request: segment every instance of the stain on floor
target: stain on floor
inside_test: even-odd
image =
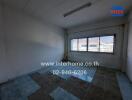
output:
[[[122,100],[122,98],[119,87],[117,81],[116,77],[116,73],[117,71],[111,69],[99,68],[98,68],[96,72],[92,81],[93,82],[87,82],[79,79],[73,76],[66,80],[56,75],[54,75],[51,73],[45,73],[43,74],[35,73],[31,75],[32,78],[41,88],[27,98],[30,100],[54,100],[49,94],[58,87],[60,87],[67,91],[81,100]]]

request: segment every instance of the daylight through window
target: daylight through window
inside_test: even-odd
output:
[[[114,40],[115,36],[113,35],[109,36],[105,36],[91,37],[86,38],[72,39],[71,42],[71,51],[83,51],[96,52],[113,53],[114,51]]]

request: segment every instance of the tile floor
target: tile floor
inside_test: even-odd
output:
[[[60,100],[61,97],[62,99],[62,96],[54,95],[57,94],[58,89],[62,91],[63,92],[58,92],[58,94],[63,95],[63,96],[65,99],[63,100],[67,100],[67,95],[73,99],[70,100],[74,100],[75,98],[79,100],[123,100],[121,94],[119,86],[117,80],[116,75],[117,71],[110,69],[101,68],[97,68],[94,74],[93,75],[93,71],[91,76],[93,77],[91,81],[82,80],[81,78],[72,76],[68,77],[68,79],[65,79],[57,75],[53,75],[50,71],[42,73],[44,72],[41,71],[41,73],[37,72],[27,75],[35,82],[30,82],[36,84],[41,88],[36,89],[35,91],[31,91],[30,95],[25,95],[29,97],[28,98],[24,98],[24,96],[21,96],[20,100],[56,100]],[[3,85],[1,86],[0,87],[0,94],[2,98],[2,94],[3,95],[1,90]],[[7,99],[8,100],[18,100],[20,99]],[[20,79],[19,82],[21,81],[22,82]],[[21,92],[21,91],[22,90],[18,91]],[[3,100],[7,100],[5,99],[3,99]],[[8,84],[7,82],[6,84]],[[25,89],[24,91],[26,91]]]
[[[0,86],[0,92],[1,96],[0,100],[28,100],[28,96],[29,96],[33,93],[40,89],[40,86],[33,80],[32,79],[30,76],[26,75],[27,76],[24,76],[17,78],[16,79],[9,82]]]
[[[59,87],[63,89],[71,94],[75,96],[81,100],[122,100],[122,98],[118,84],[116,77],[116,71],[110,70],[111,69],[106,69],[100,68],[102,69],[97,69],[92,81],[90,82],[85,81],[73,76],[67,79],[62,78],[57,75],[53,75],[52,73],[45,73],[43,74],[35,73],[31,75],[34,81],[35,80],[41,87],[38,91],[29,96],[29,100],[38,100],[39,97],[39,100],[52,100],[56,99],[49,95],[50,94],[54,91]]]
[[[123,99],[124,100],[132,100],[132,84],[129,80],[128,77],[126,77],[124,73],[117,73],[117,78],[121,92]]]

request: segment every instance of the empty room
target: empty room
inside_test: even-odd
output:
[[[0,100],[132,100],[132,0],[0,0]]]

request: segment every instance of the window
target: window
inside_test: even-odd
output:
[[[103,36],[105,37],[100,37],[100,52],[104,52],[113,53],[113,48],[114,44],[113,46],[114,42],[114,36]]]
[[[71,42],[71,50],[74,51],[87,51],[87,38],[83,38],[81,39],[72,39]]]
[[[79,39],[72,39],[71,42],[71,50],[73,51],[77,51],[78,49],[78,42],[77,44],[78,40]]]
[[[97,52],[99,52],[99,37],[95,37],[91,38],[88,38],[88,51]]]
[[[82,38],[84,39],[78,39],[78,50],[81,51],[87,51],[87,38]]]
[[[72,39],[71,42],[71,50],[74,51],[86,51],[93,52],[108,53],[113,53],[114,51],[114,44],[115,36],[113,35],[109,36],[105,36],[91,37],[86,38]]]

